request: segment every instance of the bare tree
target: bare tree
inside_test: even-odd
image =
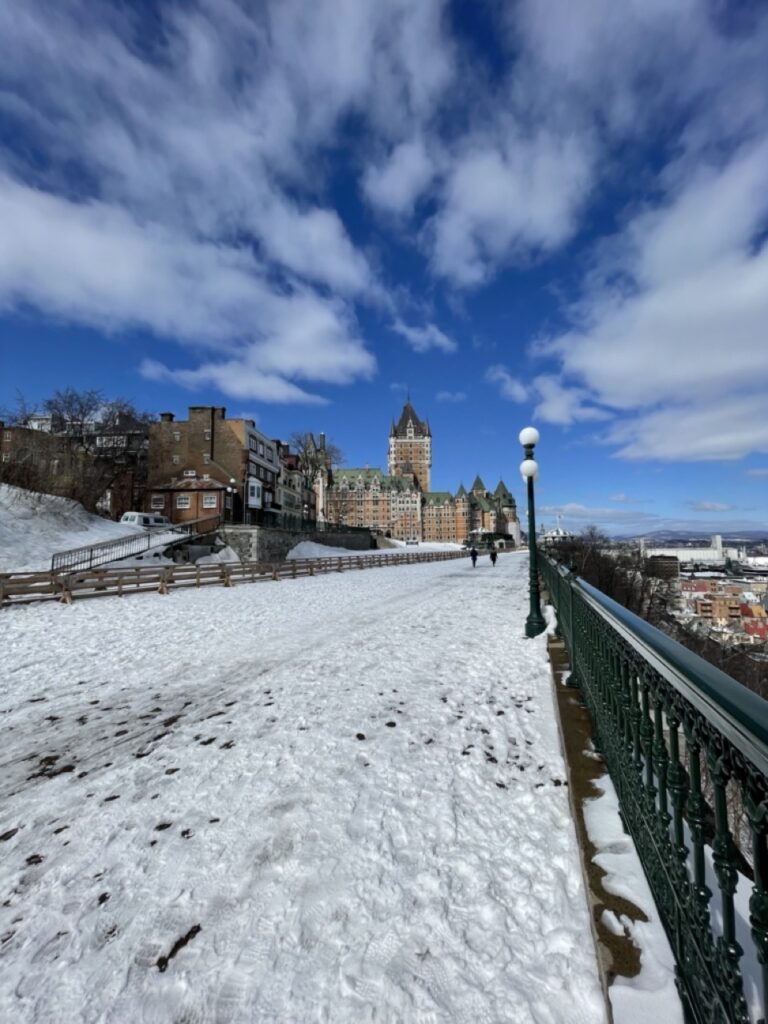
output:
[[[69,387],[54,392],[42,405],[51,420],[51,432],[28,430],[19,438],[10,461],[3,464],[2,479],[35,490],[69,497],[81,502],[88,510],[95,510],[107,491],[113,491],[119,485],[121,509],[110,509],[114,513],[131,506],[142,491],[146,476],[146,455],[148,427],[153,417],[137,410],[133,403],[123,398],[107,399],[97,389],[79,390]],[[27,427],[35,413],[19,393],[6,422],[13,426]]]
[[[319,473],[325,470],[330,470],[343,464],[344,458],[341,449],[333,443],[322,439],[319,445],[311,432],[295,432],[290,436],[289,443],[298,455],[298,465],[306,487],[312,487]]]

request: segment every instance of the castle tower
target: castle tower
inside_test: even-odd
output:
[[[405,403],[398,422],[392,424],[389,437],[388,468],[389,474],[395,476],[415,476],[422,491],[427,493],[430,488],[431,446],[431,433],[428,423],[419,419],[409,400]]]

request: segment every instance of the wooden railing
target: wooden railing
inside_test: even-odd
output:
[[[229,562],[198,565],[192,564],[128,568],[93,568],[69,573],[55,572],[0,574],[0,606],[53,599],[69,604],[76,597],[121,596],[146,591],[166,594],[171,589],[200,587],[213,585],[232,586],[239,583],[298,578],[332,572],[425,563],[468,557],[465,551],[435,551],[391,554],[352,554],[338,557],[296,560],[275,564],[256,562]]]
[[[768,702],[539,552],[540,568],[569,652],[572,685],[578,688],[591,717],[595,739],[617,791],[623,819],[633,838],[676,960],[676,979],[688,1020],[701,1024],[763,1024],[767,1020],[768,958]]]

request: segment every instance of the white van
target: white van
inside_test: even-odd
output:
[[[167,517],[153,513],[146,513],[134,511],[124,512],[120,522],[142,527],[146,529],[153,529],[157,528],[166,529],[172,525],[170,520]]]

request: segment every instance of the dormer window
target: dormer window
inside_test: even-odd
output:
[[[184,470],[183,472],[183,476],[189,478],[195,478],[197,474],[195,470]]]

